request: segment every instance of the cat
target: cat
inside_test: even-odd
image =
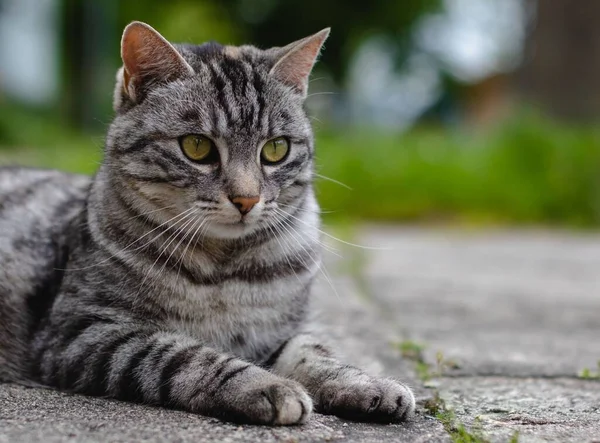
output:
[[[304,106],[310,73],[329,32],[329,28],[283,47],[261,50],[252,46],[171,44],[148,24],[133,22],[125,28],[121,43],[123,66],[118,72],[114,100],[115,116],[106,138],[103,161],[93,178],[48,170],[8,167],[0,168],[0,381],[38,384],[71,392],[181,409],[236,422],[276,425],[305,423],[313,410],[361,421],[396,422],[412,416],[416,402],[409,388],[395,380],[370,376],[359,369],[339,362],[331,349],[317,338],[307,323],[310,288],[320,266],[319,211],[312,186],[314,150],[313,134]]]

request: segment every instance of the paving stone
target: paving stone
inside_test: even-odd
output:
[[[428,344],[425,354],[430,363],[435,363],[437,351],[460,365],[459,374],[506,375],[575,376],[583,367],[595,367],[600,357],[600,235],[534,232],[467,233],[459,231],[368,229],[361,240],[363,244],[388,246],[389,250],[368,254],[366,277],[370,294],[405,337]]]
[[[563,378],[550,379],[494,377],[472,377],[446,378],[440,381],[440,394],[462,423],[472,429],[479,429],[481,433],[494,442],[506,442],[518,431],[519,443],[550,442],[600,442],[600,382]]]
[[[600,235],[532,231],[510,232],[476,232],[383,228],[364,229],[359,242],[372,246],[386,246],[388,250],[368,251],[363,259],[366,265],[364,276],[366,291],[373,302],[405,338],[426,345],[423,356],[434,376],[439,371],[445,376],[431,380],[428,384],[435,387],[448,407],[456,412],[457,419],[469,426],[479,423],[483,437],[506,443],[517,430],[521,441],[600,442],[600,381],[577,380],[577,374],[585,367],[595,370],[600,359]],[[439,369],[439,355],[452,367]]]

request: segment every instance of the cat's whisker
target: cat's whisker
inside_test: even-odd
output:
[[[195,236],[206,222],[206,219],[198,218],[196,223],[192,227],[190,231],[193,230],[195,231],[188,241],[184,250],[180,257],[175,264],[175,265],[179,264],[178,269],[176,276],[174,280],[173,290],[171,295],[173,295],[175,291],[175,286],[178,282],[182,266],[185,260],[186,255],[189,247],[194,240]]]
[[[277,202],[277,206],[275,206],[273,207],[276,208],[280,206],[288,207],[295,210],[302,212],[320,214],[326,214],[333,213],[336,211],[330,211],[324,210],[326,211],[319,209],[320,210],[315,210],[300,208],[300,207],[288,204]]]
[[[300,241],[293,233],[297,233],[292,225],[287,220],[283,219],[282,222],[282,226],[285,228],[286,223],[288,226],[290,228],[285,230],[290,233],[292,237],[296,242],[307,254],[315,264],[326,280],[335,294],[338,299],[341,300],[341,298],[330,277],[323,262],[317,262],[312,256],[305,248]]]
[[[145,212],[134,216],[132,216],[124,220],[124,222],[130,221],[139,218],[144,217],[151,214],[169,209],[176,207],[176,205],[171,205],[164,207]]]
[[[203,249],[203,252],[207,255],[211,257],[214,255],[209,251],[205,249],[204,248],[204,242],[205,236],[208,231],[209,230],[211,225],[211,221],[209,217],[208,219],[207,217],[205,226],[202,229],[197,239],[195,240],[194,245],[191,249],[190,252],[195,251],[198,246],[198,242],[202,241],[201,242],[200,244]]]
[[[284,255],[286,262],[287,262],[290,269],[293,273],[299,282],[301,282],[301,280],[297,273],[294,269],[288,256],[288,251],[289,250],[284,247],[284,243],[281,242],[278,237],[278,233],[281,232],[277,229],[277,225],[271,226],[272,225],[267,225],[267,227],[272,234],[279,245]]]
[[[330,253],[340,258],[344,258],[338,253],[338,250],[331,246],[324,243],[321,239],[317,237],[309,236],[310,239],[314,241],[325,250]],[[285,217],[287,214],[287,216],[291,215],[282,210],[280,210],[279,214]]]
[[[208,231],[209,228],[210,230],[211,223],[210,219],[207,219],[207,222],[205,226],[201,231],[193,246],[192,250],[195,250],[197,246],[199,241],[202,240],[201,245],[203,248],[204,244],[204,240],[205,236]]]
[[[147,246],[152,243],[161,236],[165,234],[171,227],[169,225],[165,228],[157,235],[149,241],[143,244],[143,245],[132,250],[128,250],[133,245],[149,235],[153,232],[157,230],[171,222],[181,217],[186,218],[189,213],[193,208],[189,208],[189,209],[180,213],[158,226],[154,228],[129,244],[122,248],[121,247],[122,251],[135,252],[143,249]],[[111,256],[99,262],[89,266],[80,268],[58,269],[56,270],[67,271],[78,271],[91,269],[100,266],[109,262],[116,256],[111,254]]]
[[[330,91],[320,91],[322,92],[317,92],[309,94],[308,94],[306,98],[309,98],[314,96],[325,95],[334,95],[338,94],[338,93]]]
[[[164,226],[172,222],[178,223],[187,218],[194,209],[195,208],[191,207],[168,220],[162,223],[156,227],[147,232],[137,239],[127,245],[122,249],[127,250],[132,246],[152,233]],[[143,248],[155,240],[167,231],[172,226],[167,226],[159,235],[154,237],[150,242],[144,244],[144,245],[133,250],[134,252]]]
[[[159,253],[156,259],[145,274],[145,276],[138,288],[138,294],[139,294],[150,275],[154,267],[158,262],[166,251],[176,238],[179,233],[194,220],[195,211],[190,213],[188,213],[184,219],[179,220],[179,222],[189,218],[189,220],[182,226],[178,228],[172,233],[168,237],[159,249]]]
[[[342,240],[322,230],[315,228],[318,232],[330,238],[339,242],[350,246],[368,250],[377,250],[379,251],[390,250],[393,248],[383,247],[373,247],[361,245],[356,244]],[[291,217],[308,226],[312,226],[305,221],[297,217],[296,217],[281,209],[279,211],[283,211],[286,215]]]
[[[175,247],[173,247],[171,252],[159,270],[157,275],[161,275],[174,253],[179,250],[179,249],[182,244],[186,239],[186,238],[189,233],[186,233],[187,228],[192,222],[192,225],[188,232],[192,232],[192,231],[198,222],[202,222],[202,219],[197,217],[197,211],[192,218],[186,225],[182,226],[179,233],[183,235]],[[176,238],[176,237],[170,242],[172,243]]]
[[[283,230],[285,230],[286,236],[287,237],[295,240],[304,251],[309,256],[308,252],[298,241],[290,230],[288,225],[286,226],[285,220],[281,220],[277,226]],[[289,245],[293,257],[298,259],[303,265],[303,266],[308,267],[309,264],[304,260],[298,251],[294,251],[291,247],[291,245]],[[312,249],[311,252],[315,252]]]
[[[205,218],[203,219],[199,219],[200,223],[196,223],[192,228],[194,231],[181,255],[180,259],[178,261],[179,263],[178,276],[181,269],[181,266],[185,260],[185,256],[186,256],[189,248],[196,238],[196,235],[201,232],[202,228],[207,222]],[[189,252],[191,253],[193,251],[193,250]]]
[[[314,175],[319,178],[325,180],[339,185],[349,190],[353,190],[354,189],[344,183],[334,179],[321,174],[315,173]]]
[[[315,241],[317,244],[327,251],[341,258],[343,257],[336,253],[340,251],[339,250],[332,246],[327,244],[321,240],[318,236],[313,236],[309,234],[308,234],[311,240]],[[291,214],[284,210],[279,208],[276,208],[276,212],[283,218],[291,217]]]

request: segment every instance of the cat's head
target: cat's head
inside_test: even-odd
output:
[[[114,187],[141,212],[153,212],[155,221],[164,221],[178,214],[181,221],[190,220],[185,230],[199,229],[200,223],[191,220],[204,220],[203,229],[210,237],[237,238],[274,224],[284,216],[282,211],[292,212],[310,192],[313,170],[313,137],[310,123],[303,106],[307,93],[308,77],[323,44],[329,33],[328,29],[283,47],[261,50],[251,46],[232,47],[210,42],[199,46],[171,44],[150,26],[135,21],[124,30],[121,52],[124,65],[118,73],[114,101],[116,116],[108,135],[104,166]]]

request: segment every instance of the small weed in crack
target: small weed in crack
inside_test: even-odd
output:
[[[437,418],[442,424],[454,443],[489,443],[488,439],[484,437],[480,427],[474,426],[470,432],[464,424],[459,421],[453,411],[447,408],[444,401],[436,390],[432,397],[425,402],[424,407],[428,413]]]
[[[466,426],[458,420],[453,411],[447,408],[444,401],[440,397],[438,392],[435,392],[434,396],[426,401],[424,407],[428,412],[440,421],[454,443],[490,443],[490,440],[485,437],[481,428],[481,424],[477,418],[474,424],[469,431]],[[519,437],[518,431],[510,437],[508,443],[518,443]]]
[[[426,347],[424,344],[415,342],[410,340],[405,340],[396,345],[400,351],[402,356],[407,359],[415,362],[415,368],[417,375],[422,382],[426,382],[434,378],[441,377],[448,369],[457,369],[460,367],[456,361],[445,358],[442,352],[438,351],[436,354],[436,366],[434,368],[426,362],[423,354]]]
[[[597,370],[595,371],[591,370],[587,367],[582,369],[578,374],[578,378],[588,380],[600,380],[600,359],[597,363]]]
[[[476,419],[475,424],[470,430],[462,423],[458,420],[454,412],[446,406],[445,402],[440,396],[439,391],[434,390],[431,398],[427,399],[423,405],[424,409],[432,416],[439,420],[454,443],[489,443],[490,441],[484,436],[478,419]],[[426,382],[435,377],[439,377],[443,376],[444,371],[448,369],[456,369],[460,366],[454,361],[445,359],[442,352],[436,352],[436,368],[432,370],[432,367],[425,361],[424,356],[425,345],[410,340],[406,340],[397,344],[397,347],[400,351],[403,357],[414,362],[416,371],[418,376],[422,382]],[[518,432],[515,432],[511,437],[508,443],[518,443]]]

